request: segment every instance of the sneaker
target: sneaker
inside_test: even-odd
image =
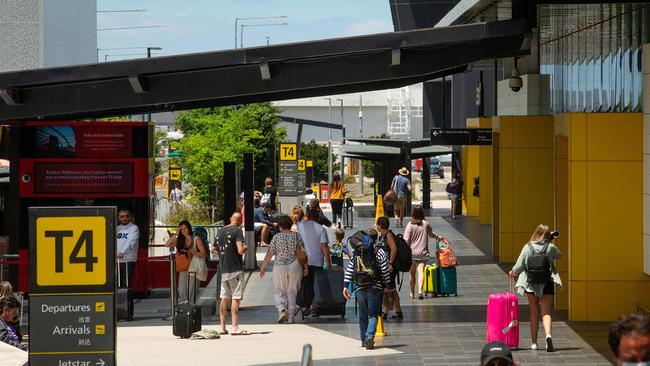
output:
[[[367,350],[371,350],[374,349],[374,338],[372,337],[368,337],[365,342],[365,346]]]
[[[549,352],[553,352],[554,350],[552,338],[551,336],[547,336],[546,339],[546,351]]]
[[[287,312],[284,310],[283,309],[280,313],[278,321],[278,323],[285,323],[287,320]]]
[[[538,349],[538,347],[536,343],[532,343],[530,347],[530,349],[534,351]]]

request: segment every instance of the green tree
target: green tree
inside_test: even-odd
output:
[[[328,149],[327,145],[322,145],[317,143],[313,139],[307,143],[301,143],[300,150],[300,159],[313,160],[314,176],[314,181],[318,182],[322,180],[327,181],[328,177],[328,158],[327,160]],[[339,165],[336,160],[336,156],[332,153],[332,159],[333,171],[339,170]]]
[[[264,178],[269,174],[268,150],[284,139],[286,131],[278,126],[280,119],[275,108],[267,103],[232,107],[209,108],[193,110],[182,113],[176,120],[177,127],[184,133],[184,138],[180,141],[181,163],[183,170],[184,181],[191,183],[199,200],[206,204],[210,204],[210,196],[209,187],[216,184],[221,193],[223,184],[223,162],[234,161],[241,169],[244,153],[251,152],[255,155],[256,187],[262,187]]]

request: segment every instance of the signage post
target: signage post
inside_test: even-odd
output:
[[[30,207],[29,212],[29,273],[30,300],[29,305],[30,320],[29,333],[30,343],[29,362],[30,366],[65,365],[114,366],[116,340],[114,306],[116,280],[115,269],[115,229],[116,207]]]

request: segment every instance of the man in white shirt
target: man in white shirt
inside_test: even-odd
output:
[[[323,270],[324,262],[327,269],[331,268],[328,236],[325,228],[316,221],[319,219],[319,210],[311,207],[307,211],[308,221],[301,222],[297,223],[297,230],[303,240],[307,254],[308,260],[308,282],[313,288],[316,271]]]
[[[127,209],[121,209],[118,213],[118,219],[120,223],[117,227],[117,256],[119,264],[119,274],[120,280],[119,287],[125,287],[132,288],[132,281],[137,259],[138,250],[139,230],[137,226],[131,222],[131,212]]]

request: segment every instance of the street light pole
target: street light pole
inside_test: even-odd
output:
[[[332,182],[332,154],[331,141],[332,137],[331,132],[331,127],[329,130],[328,151],[328,182]],[[332,99],[333,98],[329,97],[324,99],[328,100],[329,123],[331,124],[332,122]]]
[[[359,138],[363,138],[363,119],[362,100],[362,96],[360,93],[359,98],[359,110],[358,114],[359,120]],[[358,189],[359,194],[363,195],[364,193],[364,186],[363,188],[364,182],[363,160],[360,159],[359,162],[359,191]]]
[[[280,16],[273,16],[251,17],[237,17],[235,18],[234,45],[234,49],[238,48],[237,47],[238,41],[237,35],[238,29],[238,22],[241,20],[254,20],[275,19],[284,19],[287,17],[284,15]]]
[[[241,24],[240,31],[240,48],[243,48],[243,37],[244,27],[260,27],[275,26],[279,26],[288,25],[288,23],[284,22],[283,23],[279,23],[259,24]]]

